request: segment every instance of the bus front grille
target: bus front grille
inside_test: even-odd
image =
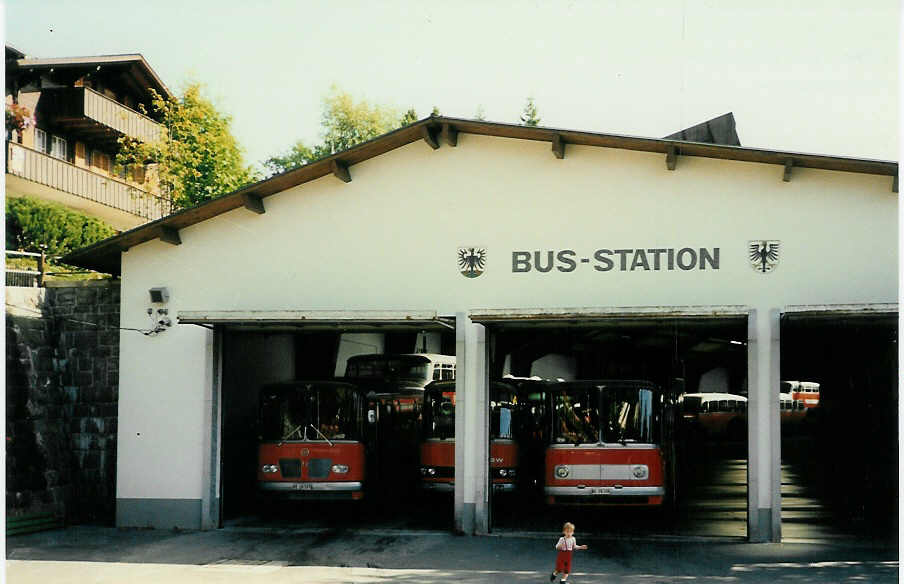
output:
[[[314,479],[326,478],[329,476],[332,464],[332,459],[314,458],[309,460],[308,467],[308,474],[309,478]]]
[[[283,478],[294,478],[301,477],[301,463],[300,459],[289,459],[281,458],[279,461],[280,471]]]

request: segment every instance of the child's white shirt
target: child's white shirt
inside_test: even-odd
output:
[[[556,545],[557,550],[569,551],[573,551],[576,545],[576,538],[572,536],[573,537],[567,537],[561,536]]]

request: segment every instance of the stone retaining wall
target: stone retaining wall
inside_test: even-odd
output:
[[[118,382],[120,289],[118,281],[102,280],[65,283],[49,283],[47,288],[6,288],[7,375],[6,379],[7,431],[7,513],[12,516],[41,511],[53,511],[64,515],[69,523],[114,524]]]

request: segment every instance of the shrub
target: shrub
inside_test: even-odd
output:
[[[59,204],[24,197],[20,198],[7,198],[6,203],[6,248],[19,250],[39,252],[44,245],[47,254],[52,256],[63,255],[77,249],[87,246],[116,234],[116,230],[100,220],[85,214],[73,211]]]

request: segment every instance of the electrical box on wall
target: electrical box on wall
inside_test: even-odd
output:
[[[168,288],[164,287],[157,287],[149,289],[150,299],[151,303],[164,303],[168,302],[169,298],[169,293]]]

